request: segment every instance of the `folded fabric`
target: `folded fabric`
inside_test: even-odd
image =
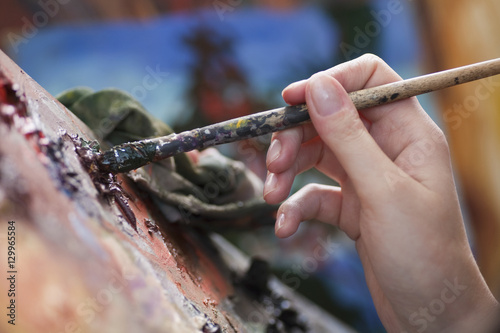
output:
[[[193,163],[190,157],[183,153],[161,161],[156,162],[127,173],[128,177],[140,187],[150,193],[164,213],[169,221],[189,223],[211,228],[224,227],[249,228],[274,224],[273,213],[277,207],[266,204],[262,197],[262,181],[241,162],[227,158],[214,149],[208,149],[200,153],[197,163]],[[62,93],[56,98],[85,123],[94,132],[102,148],[108,147],[131,141],[135,141],[153,137],[169,135],[174,132],[169,126],[147,112],[140,103],[127,93],[114,89],[108,89],[96,92],[84,87],[80,87]]]

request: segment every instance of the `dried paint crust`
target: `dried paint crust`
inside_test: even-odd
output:
[[[134,142],[118,146],[110,150],[100,153],[98,153],[96,158],[102,171],[115,173],[131,171],[147,164],[153,161],[155,157],[157,145],[149,140],[144,140],[146,141]]]

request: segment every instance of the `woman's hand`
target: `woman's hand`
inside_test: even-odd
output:
[[[457,332],[466,323],[473,323],[490,315],[497,305],[482,277],[474,260],[467,240],[453,178],[448,147],[443,133],[429,117],[414,98],[357,112],[346,92],[402,80],[389,66],[375,56],[368,55],[314,75],[309,79],[292,84],[284,90],[283,97],[288,104],[308,103],[312,124],[274,134],[267,157],[268,177],[263,191],[267,203],[278,203],[288,197],[295,175],[314,167],[338,182],[340,187],[308,185],[286,200],[279,209],[276,230],[277,237],[288,237],[296,231],[301,221],[315,219],[337,226],[354,240],[363,265],[368,286],[383,324],[390,332],[417,331],[437,332],[447,329]],[[463,325],[452,326],[459,322]]]

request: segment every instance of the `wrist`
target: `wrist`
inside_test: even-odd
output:
[[[491,293],[481,276],[473,283],[463,283],[457,279],[450,280],[448,279],[444,281],[444,288],[433,298],[417,309],[401,322],[402,330],[396,331],[399,333],[420,332],[451,332],[455,333],[484,332],[497,332],[496,328],[500,327],[498,317],[500,313],[500,305]]]

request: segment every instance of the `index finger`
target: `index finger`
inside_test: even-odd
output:
[[[402,80],[402,79],[393,69],[377,56],[370,54],[366,54],[358,58],[344,63],[343,63],[324,71],[324,73],[336,79],[344,88],[348,93],[359,90],[373,87]],[[283,90],[282,95],[286,103],[293,105],[299,104],[305,102],[305,98],[306,86],[309,80],[303,80],[292,83]]]
[[[425,138],[427,132],[435,129],[428,125],[433,123],[425,112],[420,106],[416,98],[404,100],[359,111],[361,115],[370,125],[369,131],[383,151],[394,161],[409,143]],[[351,92],[402,80],[400,76],[380,58],[374,55],[366,54],[354,60],[343,63],[325,71],[323,73],[339,82],[346,91]],[[310,79],[294,83],[285,88],[282,94],[285,101],[291,105],[305,102],[306,87]],[[398,142],[394,142],[394,136],[398,136]]]

